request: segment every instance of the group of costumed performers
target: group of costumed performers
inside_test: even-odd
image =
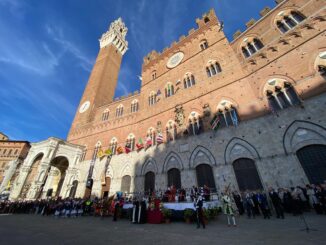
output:
[[[169,186],[168,188],[164,193],[162,200],[164,202],[184,202],[186,199],[186,190],[183,188],[181,188],[177,190],[175,186],[173,184],[170,188]]]
[[[210,201],[210,195],[211,197],[210,188],[206,185],[203,186],[205,187],[199,187],[199,188],[195,186],[192,187],[190,196],[192,201],[194,201],[196,197],[200,194],[204,199],[206,202],[209,201]]]
[[[75,217],[83,215],[82,202],[81,200],[64,200],[66,201],[59,202],[55,207],[55,211],[54,213],[55,217]]]

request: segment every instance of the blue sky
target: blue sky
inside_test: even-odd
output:
[[[210,9],[214,8],[220,20],[225,22],[224,32],[231,42],[233,33],[238,29],[244,30],[246,22],[253,17],[258,19],[260,10],[266,6],[275,7],[274,0],[95,0],[0,0],[0,120],[0,130],[12,139],[23,140],[34,142],[53,136],[65,139],[69,129],[99,49],[98,40],[102,33],[106,31],[110,23],[121,16],[129,29],[127,36],[129,48],[123,59],[116,91],[116,96],[125,95],[140,88],[140,82],[137,77],[141,72],[142,58],[153,49],[160,51],[196,26],[195,19]]]

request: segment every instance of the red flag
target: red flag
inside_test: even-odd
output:
[[[139,140],[137,144],[136,145],[138,151],[139,151],[144,148],[144,145],[141,138],[139,138]]]
[[[127,154],[132,151],[131,146],[130,142],[129,144],[128,142],[125,146],[125,153],[127,153]]]
[[[146,142],[146,149],[150,147],[153,143],[151,137],[147,137]]]

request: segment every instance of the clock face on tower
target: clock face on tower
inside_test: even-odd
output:
[[[80,107],[79,109],[79,113],[83,113],[88,110],[89,106],[90,106],[90,102],[89,101],[85,101]]]

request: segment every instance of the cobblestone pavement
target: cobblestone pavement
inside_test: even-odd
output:
[[[152,225],[148,224],[140,225],[131,224],[126,220],[120,220],[117,222],[112,222],[112,218],[78,217],[80,218],[62,218],[46,217],[31,215],[0,215],[0,244],[4,245],[11,244],[85,244],[89,245],[98,244],[158,244],[166,244],[170,245],[175,244],[252,244],[271,244],[275,245],[282,244],[326,244],[326,216],[319,216],[312,214],[307,214],[305,218],[311,227],[319,230],[308,233],[299,230],[304,228],[303,222],[300,217],[287,216],[285,220],[280,220],[273,218],[270,220],[265,220],[259,217],[254,220],[243,217],[239,218],[237,227],[227,227],[225,224],[225,217],[221,215],[216,221],[210,222],[205,230],[196,228],[195,224],[188,224],[181,222],[176,222],[169,224]]]

